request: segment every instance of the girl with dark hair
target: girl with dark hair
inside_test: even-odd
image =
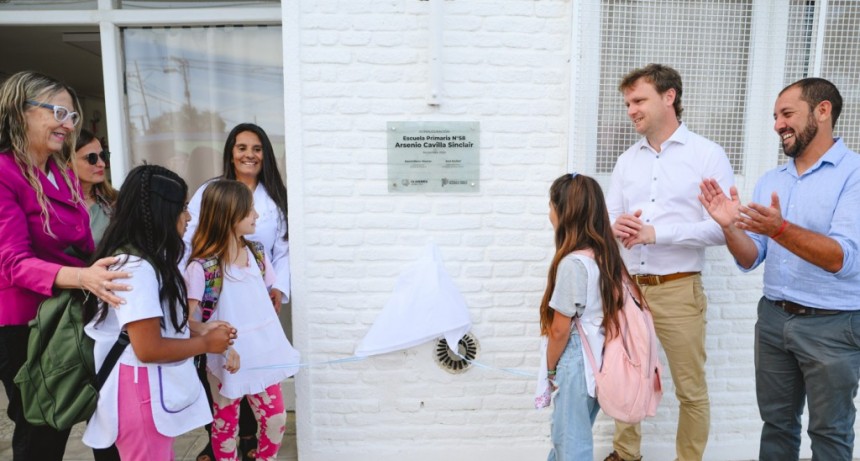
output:
[[[582,347],[582,338],[572,326],[572,318],[579,316],[598,368],[601,364],[604,338],[611,338],[619,333],[618,313],[624,306],[625,280],[630,280],[614,235],[601,188],[593,178],[573,173],[564,175],[555,180],[550,189],[549,217],[554,229],[556,251],[549,270],[547,284],[540,308],[541,334],[547,337],[546,363],[549,379],[555,389],[551,436],[553,447],[548,457],[548,461],[593,459],[592,426],[599,408],[595,395],[594,375]],[[630,283],[629,287],[638,300],[642,298],[635,284]]]
[[[286,189],[277,165],[274,149],[265,131],[255,124],[243,123],[234,127],[228,135],[223,152],[223,174],[220,178],[236,180],[244,184],[252,191],[254,207],[259,216],[254,233],[245,237],[262,244],[274,268],[275,280],[269,291],[269,296],[276,313],[280,313],[282,303],[288,302],[290,293],[290,272],[287,215],[287,196]],[[240,431],[240,448],[242,459],[246,461],[254,459],[257,429],[255,419],[245,399],[241,406]],[[211,179],[196,191],[189,204],[191,219],[185,241],[190,249],[190,239],[198,226],[202,196],[205,189],[212,183]],[[198,461],[212,461],[212,446],[207,446],[197,457]]]
[[[0,376],[9,404],[7,413],[14,423],[13,460],[62,461],[69,431],[57,431],[47,426],[34,426],[25,420],[20,393],[13,380],[26,358],[29,331],[28,322],[35,317],[39,304],[59,288],[79,288],[114,305],[122,304],[122,299],[114,292],[126,290],[127,286],[115,280],[127,277],[124,273],[107,271],[116,258],[104,258],[87,267],[86,262],[94,249],[87,212],[76,177],[63,154],[71,151],[81,119],[80,102],[72,89],[54,78],[32,71],[13,74],[0,84],[0,229],[0,349]]]
[[[286,416],[280,382],[296,373],[297,368],[270,368],[281,363],[300,363],[299,354],[288,341],[268,297],[268,288],[275,280],[275,274],[261,244],[246,240],[245,236],[254,232],[258,215],[255,210],[251,191],[242,183],[232,180],[217,180],[210,183],[203,194],[199,226],[192,239],[192,249],[186,275],[190,310],[196,319],[199,303],[204,300],[206,273],[203,266],[216,262],[221,274],[221,289],[210,319],[227,321],[243,331],[243,337],[237,341],[227,356],[207,354],[207,377],[213,401],[214,419],[220,423],[212,426],[211,442],[216,460],[237,460],[235,440],[238,431],[240,399],[247,398],[259,425],[259,446],[255,454],[257,460],[274,460],[278,453],[285,428]],[[243,368],[237,372],[231,372],[231,361],[237,353],[241,357]]]
[[[90,226],[95,244],[98,245],[109,221],[114,201],[116,200],[117,192],[106,180],[106,169],[109,158],[109,153],[90,130],[81,129],[75,145],[75,151],[71,156],[69,163],[75,171],[80,182],[82,191],[82,197],[89,211]]]
[[[91,296],[85,303],[86,333],[95,340],[96,369],[100,367],[121,331],[128,332],[131,347],[125,349],[101,390],[96,411],[88,423],[83,439],[84,443],[95,448],[105,448],[115,443],[122,460],[172,460],[174,456],[172,446],[173,438],[211,421],[211,412],[191,358],[202,353],[223,353],[236,336],[235,329],[224,322],[197,323],[189,320],[185,284],[178,266],[185,250],[182,238],[189,218],[186,208],[187,186],[178,175],[160,166],[145,165],[137,167],[130,172],[119,194],[113,215],[95,257],[119,255],[113,271],[120,269],[134,275],[129,281],[133,288],[121,309],[115,309]]]

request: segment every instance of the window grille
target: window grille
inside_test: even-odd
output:
[[[264,128],[274,146],[280,171],[284,173],[283,73],[280,26],[198,26],[194,27],[131,27],[122,29],[131,163],[136,164],[146,161],[168,167],[182,176],[193,190],[207,179],[223,173],[222,154],[227,134],[238,123],[252,122]]]
[[[835,129],[835,136],[846,135],[845,143],[855,151],[860,143],[858,136],[860,129],[860,71],[857,66],[860,61],[860,2],[853,0],[832,0],[828,1],[792,0],[790,6],[789,24],[787,38],[784,84],[787,85],[802,78],[815,76],[828,79],[838,87],[843,98],[843,108]],[[784,163],[788,160],[778,147],[779,163]]]
[[[669,65],[680,72],[683,83],[683,120],[691,130],[718,143],[724,148],[735,171],[743,169],[743,136],[751,30],[752,0],[717,0],[705,1],[669,0],[659,1],[605,0],[600,3],[600,40],[582,36],[578,39],[583,47],[599,47],[599,105],[597,112],[596,173],[611,173],[618,156],[639,138],[626,114],[626,110],[618,85],[623,76],[631,70],[653,62]],[[574,99],[593,90],[585,78],[575,89]],[[576,116],[589,116],[588,112],[578,111]]]

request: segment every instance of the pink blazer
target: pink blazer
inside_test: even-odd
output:
[[[35,317],[39,303],[51,295],[53,283],[61,266],[85,266],[85,261],[68,253],[74,249],[86,259],[95,251],[89,224],[89,215],[84,205],[72,203],[72,193],[63,180],[58,166],[50,159],[48,165],[60,187],[56,188],[42,171],[38,172],[42,187],[49,205],[49,220],[54,237],[45,233],[40,209],[35,191],[29,184],[15,161],[12,152],[0,152],[0,326],[26,324]],[[78,182],[70,170],[74,185]]]

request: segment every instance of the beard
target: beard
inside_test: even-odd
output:
[[[782,144],[784,154],[791,158],[797,158],[809,145],[817,134],[818,128],[814,116],[810,114],[805,128],[799,133],[795,133],[793,146],[787,146],[784,140]]]

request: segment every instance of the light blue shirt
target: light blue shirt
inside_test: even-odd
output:
[[[793,160],[766,173],[756,185],[753,201],[765,206],[771,205],[771,192],[777,192],[783,217],[793,224],[826,236],[836,241],[843,249],[843,266],[837,273],[831,273],[799,258],[767,236],[748,232],[758,250],[758,257],[750,269],[740,268],[745,272],[754,269],[764,260],[764,295],[771,300],[786,300],[812,307],[840,310],[860,310],[860,262],[857,257],[860,244],[860,155],[848,149],[840,138],[835,138],[835,144],[811,167],[799,177]]]

